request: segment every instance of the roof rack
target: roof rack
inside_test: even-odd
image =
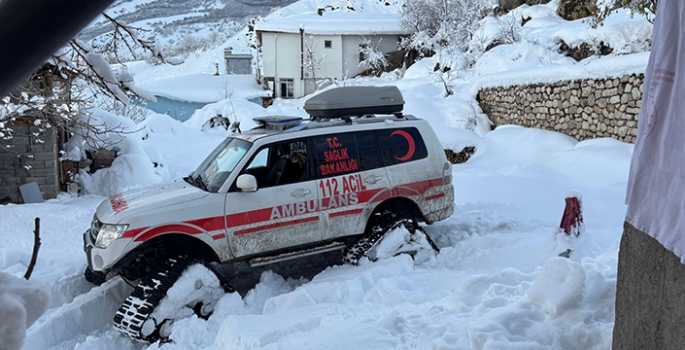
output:
[[[267,129],[281,131],[297,126],[301,124],[303,118],[299,117],[277,116],[265,116],[261,117],[253,118],[254,121],[259,124],[258,128],[262,128]]]
[[[368,86],[352,86],[335,88],[321,93],[307,100],[304,105],[304,109],[310,116],[312,121],[335,119],[342,119],[349,123],[351,122],[351,117],[372,117],[377,114],[388,115],[394,115],[399,118],[403,117],[402,113],[404,102],[402,95],[398,88],[395,86],[372,87]]]

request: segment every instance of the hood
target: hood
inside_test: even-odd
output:
[[[103,201],[99,206],[96,212],[97,217],[102,223],[115,224],[132,215],[138,215],[147,211],[173,205],[177,205],[186,202],[192,201],[208,195],[209,194],[179,179],[125,192],[111,197]]]

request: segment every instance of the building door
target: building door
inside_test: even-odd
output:
[[[280,91],[280,97],[283,98],[293,98],[294,96],[294,80],[292,79],[279,79]]]

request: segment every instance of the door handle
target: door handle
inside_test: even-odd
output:
[[[382,177],[377,175],[368,175],[364,180],[365,182],[370,184],[374,184],[382,180]]]
[[[297,189],[291,193],[291,196],[299,198],[301,198],[311,193],[311,190],[299,188]]]

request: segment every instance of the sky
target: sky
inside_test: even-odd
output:
[[[436,59],[426,58],[403,72],[345,81],[345,85],[397,85],[406,100],[404,112],[429,120],[444,147],[458,151],[469,145],[477,148],[469,162],[452,166],[456,213],[447,219],[424,228],[441,249],[439,255],[418,263],[405,254],[374,262],[363,260],[359,266],[332,266],[310,278],[285,277],[267,270],[244,298],[235,293],[223,295],[210,319],[186,318],[173,324],[169,343],[151,345],[135,342],[111,328],[111,318],[131,288],[118,278],[94,288],[82,277],[86,265],[82,238],[100,201],[119,192],[182,177],[190,173],[231,130],[207,127],[209,119],[218,114],[232,116],[244,129],[254,126],[253,117],[275,114],[306,116],[302,108],[304,100],[279,100],[266,110],[238,96],[210,104],[182,123],[160,114],[150,114],[122,139],[120,156],[111,168],[80,176],[82,196],[63,194],[44,203],[0,206],[0,271],[7,276],[22,276],[28,264],[33,244],[33,218],[41,217],[42,248],[32,279],[53,297],[45,313],[28,330],[24,349],[321,349],[344,348],[371,349],[420,348],[443,349],[610,349],[613,324],[617,257],[625,210],[625,190],[633,145],[610,139],[578,141],[559,133],[506,125],[490,131],[489,121],[476,104],[475,95],[480,87],[623,75],[644,72],[648,57],[646,43],[651,35],[651,23],[623,11],[610,16],[604,26],[593,28],[581,21],[564,21],[554,14],[555,0],[545,5],[523,6],[509,14],[533,18],[521,30],[522,42],[490,50],[471,69],[447,76],[432,71]],[[165,87],[163,80],[172,79],[189,89],[202,84],[195,74],[214,74],[214,62],[226,46],[248,51],[244,36],[240,34],[215,49],[191,55],[181,66],[151,66],[141,62],[128,67],[138,83]],[[576,62],[552,50],[559,37],[569,44],[589,39],[606,41],[615,48],[615,55]],[[566,195],[581,196],[585,224],[579,237],[569,237],[558,230]],[[314,11],[324,0],[301,1],[272,13],[274,19]],[[366,13],[392,13],[391,9],[370,0],[352,2]],[[95,118],[104,124],[121,122],[121,117],[96,109]],[[486,18],[481,24],[484,35],[496,35],[497,19]],[[77,155],[89,146],[74,140],[69,151]],[[446,78],[456,94],[446,97],[442,80]],[[558,256],[571,248],[570,258]]]

